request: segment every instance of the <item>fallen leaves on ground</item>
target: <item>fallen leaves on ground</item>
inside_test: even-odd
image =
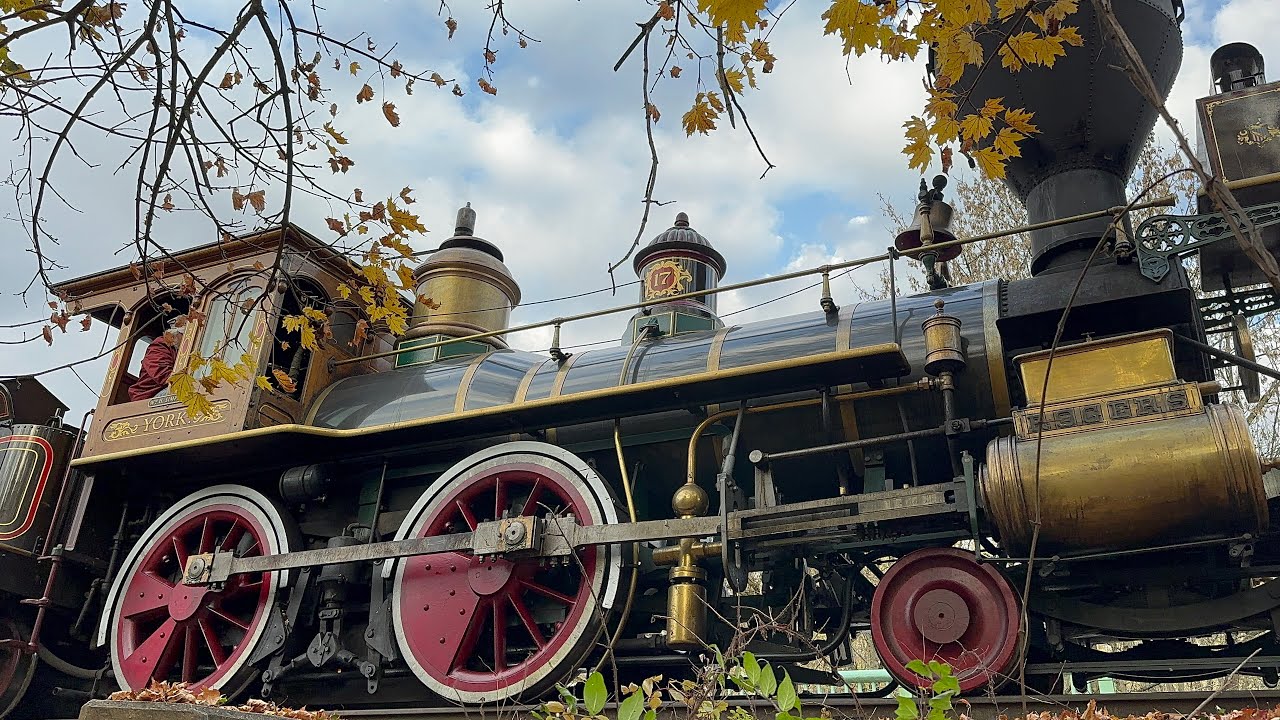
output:
[[[273,703],[259,699],[251,699],[240,705],[229,705],[219,691],[209,688],[189,689],[186,683],[157,682],[153,680],[145,689],[133,691],[117,691],[107,698],[111,701],[155,702],[214,706],[222,706],[228,709],[274,717],[288,718],[292,720],[337,720],[338,715],[322,710],[293,709],[281,707]]]

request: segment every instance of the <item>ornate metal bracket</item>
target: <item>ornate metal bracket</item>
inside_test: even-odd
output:
[[[1141,274],[1158,283],[1168,274],[1172,259],[1232,235],[1223,213],[1212,213],[1200,215],[1159,215],[1148,218],[1136,230],[1137,250]],[[1280,203],[1268,203],[1244,209],[1248,219],[1257,229],[1280,223]],[[1238,215],[1237,222],[1244,222]]]

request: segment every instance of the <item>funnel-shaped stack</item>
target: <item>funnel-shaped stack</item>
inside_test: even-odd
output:
[[[1007,181],[1026,206],[1031,224],[1126,204],[1125,185],[1158,112],[1142,97],[1124,70],[1126,63],[1113,40],[1105,37],[1092,1],[1084,0],[1063,25],[1077,27],[1085,46],[1067,48],[1067,56],[1058,58],[1054,68],[1028,67],[1013,73],[992,66],[982,73],[972,66],[957,86],[966,89],[979,77],[971,96],[979,107],[986,98],[1003,98],[1005,107],[1030,109],[1041,132],[1021,142],[1021,157],[1008,160]],[[1182,43],[1174,0],[1111,0],[1117,16],[1164,97],[1170,90],[1182,60]],[[1068,263],[1095,243],[1109,223],[1106,218],[1032,232],[1032,271],[1035,275],[1057,264]],[[1001,31],[983,43],[987,54],[996,52],[996,35],[1005,36]],[[1037,30],[1029,20],[1026,29]]]

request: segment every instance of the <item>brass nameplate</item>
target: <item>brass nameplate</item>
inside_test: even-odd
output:
[[[1202,401],[1198,389],[1192,383],[1181,383],[1175,385],[1098,397],[1067,403],[1055,403],[1044,406],[1042,427],[1040,408],[1036,406],[1013,412],[1018,440],[1034,440],[1038,434],[1044,437],[1154,421],[1194,414],[1202,410]]]
[[[225,413],[230,407],[229,400],[217,400],[212,403],[212,409],[210,413],[190,417],[184,408],[119,419],[108,424],[103,431],[103,440],[110,442],[148,435],[190,426],[218,423],[226,419]]]

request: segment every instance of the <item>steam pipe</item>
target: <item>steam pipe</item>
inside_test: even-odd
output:
[[[938,427],[900,433],[878,437],[799,449],[769,454],[759,450],[752,451],[749,457],[750,462],[758,466],[774,461],[791,459],[813,455],[861,448],[940,436],[948,434],[946,425]],[[988,420],[979,419],[969,421],[970,430],[980,430],[1012,423],[1012,417]]]
[[[1147,208],[1173,206],[1176,200],[1172,194],[1129,207],[1119,206],[1014,228],[978,236],[900,250],[873,256],[786,273],[774,276],[675,295],[656,300],[645,301],[531,323],[361,356],[331,363],[333,368],[411,352],[420,351],[462,342],[483,340],[497,336],[588,319],[696,298],[824,273],[828,273],[892,259],[902,255],[909,256],[962,246],[991,239],[1079,222]]]

